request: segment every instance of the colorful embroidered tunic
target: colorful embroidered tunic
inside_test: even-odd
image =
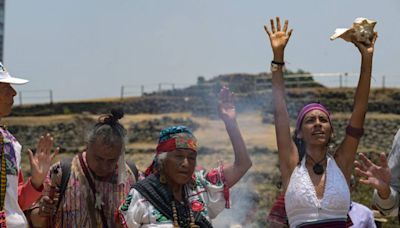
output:
[[[214,169],[208,173],[204,170],[199,170],[194,172],[195,187],[190,187],[186,185],[186,191],[188,195],[188,200],[191,206],[192,211],[201,213],[201,215],[209,221],[217,216],[227,205],[226,194],[228,189],[225,187],[222,167]],[[124,204],[120,208],[119,212],[121,221],[124,227],[135,228],[141,227],[142,228],[152,227],[163,228],[169,228],[173,227],[173,221],[159,211],[141,194],[134,188],[132,188]],[[165,202],[169,204],[171,202]]]
[[[23,176],[20,168],[21,158],[21,146],[14,136],[10,132],[0,127],[0,132],[4,138],[4,156],[6,163],[6,184],[5,205],[6,221],[7,227],[14,228],[24,228],[28,227],[28,223],[23,211],[24,210],[29,208],[33,202],[35,202],[41,195],[41,191],[43,187],[37,191],[31,184],[30,178],[24,185]]]
[[[77,155],[73,159],[71,165],[71,174],[63,197],[56,215],[53,219],[54,223],[54,227],[98,227],[102,227],[102,224],[99,210],[95,208],[95,198],[84,174]],[[101,193],[101,198],[103,203],[104,213],[108,221],[108,227],[110,228],[115,227],[115,214],[119,206],[125,199],[132,185],[136,182],[133,174],[128,166],[126,166],[126,179],[123,184],[117,185],[118,176],[116,171],[114,176],[108,181],[101,181],[97,179],[91,174],[97,192]],[[45,191],[47,195],[51,186],[61,186],[62,170],[59,162],[51,167],[50,173],[57,173],[57,178],[52,178],[56,183],[50,183],[51,181],[49,177],[45,183]],[[86,164],[86,154],[84,151],[83,156],[84,161]]]

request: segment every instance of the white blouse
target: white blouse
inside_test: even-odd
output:
[[[328,155],[327,159],[326,178],[324,194],[322,199],[318,199],[316,193],[315,188],[312,182],[305,164],[305,156],[302,160],[300,165],[295,168],[291,176],[287,190],[285,194],[285,206],[290,226],[291,227],[295,227],[303,223],[332,219],[338,219],[346,221],[348,212],[350,207],[350,193],[348,185],[342,172],[332,157]]]

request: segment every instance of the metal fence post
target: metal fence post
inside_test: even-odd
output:
[[[385,80],[386,78],[384,74],[382,77],[382,89],[385,89]]]
[[[52,106],[53,102],[53,92],[50,88],[49,93],[50,99],[50,103]]]
[[[124,86],[121,86],[121,92],[120,99],[123,100],[124,94]]]
[[[144,85],[141,85],[141,96],[145,95],[144,94]]]
[[[19,102],[22,107],[22,93],[23,92],[19,91]]]

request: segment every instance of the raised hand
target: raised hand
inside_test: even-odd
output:
[[[45,136],[41,136],[38,143],[35,154],[30,150],[28,150],[29,154],[29,158],[31,167],[31,181],[33,186],[38,189],[43,183],[52,164],[53,158],[58,154],[59,148],[56,148],[52,155],[51,152],[53,145],[53,138],[48,134]]]
[[[374,47],[376,40],[378,36],[378,33],[376,32],[374,32],[374,35],[372,41],[370,45],[365,45],[364,43],[360,42],[357,41],[353,39],[352,43],[358,48],[362,56],[365,57],[371,56],[372,57],[374,51]]]
[[[281,30],[280,18],[276,16],[276,27],[275,27],[273,19],[270,19],[271,28],[271,32],[268,28],[267,25],[264,25],[264,28],[269,37],[272,49],[274,53],[274,54],[278,54],[281,52],[283,53],[284,49],[286,46],[289,40],[293,30],[291,28],[287,33],[288,27],[288,20],[285,20],[284,26]]]
[[[380,153],[380,166],[376,165],[371,161],[363,154],[361,152],[360,156],[361,162],[355,161],[354,163],[356,167],[355,170],[356,174],[362,177],[360,180],[361,183],[369,185],[373,187],[378,190],[379,195],[384,199],[388,198],[390,193],[390,187],[391,173],[390,169],[388,165],[387,159],[384,153]]]
[[[226,86],[222,87],[219,93],[218,108],[218,112],[220,117],[224,122],[231,121],[235,121],[236,119],[236,114],[235,107],[233,101],[233,94]]]

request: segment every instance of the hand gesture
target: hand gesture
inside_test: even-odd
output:
[[[286,46],[288,42],[293,30],[291,28],[287,33],[288,27],[288,20],[285,20],[283,30],[281,30],[280,18],[276,16],[276,27],[275,29],[274,20],[270,19],[271,28],[271,32],[265,24],[264,28],[269,37],[272,49],[275,55],[281,52],[283,53],[284,49]]]
[[[51,216],[56,212],[58,204],[59,197],[59,193],[57,193],[54,198],[55,199],[50,199],[50,197],[46,195],[43,195],[40,200],[39,203],[39,215],[44,217]]]
[[[379,195],[383,198],[389,197],[390,192],[390,188],[391,172],[388,166],[387,160],[385,154],[381,152],[380,157],[380,166],[375,164],[367,158],[364,154],[360,154],[361,162],[355,161],[355,166],[356,166],[355,170],[357,175],[361,176],[360,182],[371,186],[378,190]]]
[[[48,134],[45,136],[41,136],[38,143],[35,154],[30,150],[28,150],[29,154],[29,158],[31,167],[31,181],[33,186],[38,189],[43,183],[46,177],[50,167],[54,158],[57,154],[59,150],[57,147],[52,155],[51,152],[53,145],[53,138]]]
[[[372,41],[370,45],[366,45],[365,43],[356,41],[357,40],[353,39],[352,42],[359,50],[362,56],[368,57],[368,56],[372,57],[374,51],[374,47],[376,40],[378,36],[378,33],[376,32],[374,32],[374,35]]]
[[[218,108],[218,112],[220,117],[224,122],[231,121],[235,121],[236,119],[236,114],[235,107],[233,101],[233,94],[226,86],[222,87],[219,93]]]

